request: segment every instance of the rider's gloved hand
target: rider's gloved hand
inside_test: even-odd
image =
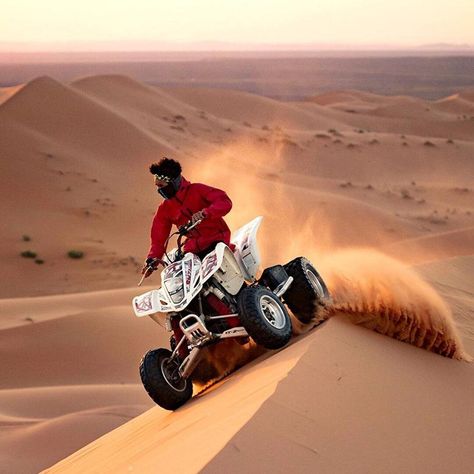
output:
[[[158,263],[156,258],[148,257],[145,262],[140,273],[145,275],[145,278],[149,277],[157,268],[158,267]]]
[[[202,210],[193,214],[191,218],[191,223],[194,224],[199,221],[201,221],[206,218],[206,214],[204,210]]]

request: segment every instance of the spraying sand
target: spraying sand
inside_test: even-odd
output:
[[[412,270],[394,259],[372,250],[348,250],[335,253],[324,262],[330,269],[328,276],[333,302],[328,311],[333,314],[342,313],[352,322],[386,335],[447,357],[458,359],[471,360],[470,356],[464,351],[462,341],[453,321],[451,310],[434,289]]]

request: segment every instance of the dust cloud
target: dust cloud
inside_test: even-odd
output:
[[[374,250],[355,249],[339,251],[325,258],[323,265],[327,270],[325,274],[333,300],[328,308],[329,314],[344,314],[352,322],[380,333],[450,358],[471,360],[470,356],[464,351],[462,342],[454,324],[450,309],[434,289],[412,270],[396,260]]]
[[[341,248],[333,244],[332,237],[335,232],[344,232],[345,223],[332,221],[326,210],[311,201],[311,194],[285,182],[285,159],[281,147],[276,145],[272,148],[263,149],[248,140],[242,139],[218,149],[197,166],[189,162],[193,177],[226,190],[234,203],[232,213],[225,219],[233,230],[259,215],[265,216],[264,225],[258,235],[263,267],[279,263],[283,264],[300,255],[308,257],[316,267],[326,282],[332,297],[332,304],[326,308],[327,316],[339,314],[345,315],[353,323],[444,356],[458,359],[471,360],[470,356],[464,351],[461,339],[456,329],[450,309],[434,289],[412,270],[404,264],[373,249]],[[237,344],[227,355],[218,348],[209,352],[207,359],[214,377],[218,374],[228,373],[255,356],[255,351]],[[306,204],[304,208],[296,203],[295,193],[305,193]],[[294,333],[300,334],[307,331],[296,322],[294,326]]]
[[[203,355],[203,359],[193,373],[193,384],[197,389],[198,393],[201,392],[239,368],[245,365],[266,352],[264,348],[256,345],[251,339],[246,343],[239,344],[236,340],[228,339],[210,347],[206,348]]]

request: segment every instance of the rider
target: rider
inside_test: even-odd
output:
[[[232,202],[224,191],[199,183],[190,183],[181,174],[182,169],[180,163],[172,159],[164,157],[157,163],[150,164],[149,171],[154,177],[154,183],[157,187],[157,191],[165,199],[159,206],[153,219],[151,231],[151,246],[145,264],[142,269],[142,274],[148,277],[157,266],[157,260],[161,259],[165,251],[165,244],[169,236],[173,224],[179,227],[189,222],[195,223],[201,221],[197,226],[189,231],[184,247],[184,252],[191,252],[202,258],[215,248],[218,242],[224,242],[226,246],[230,244],[230,231],[223,218],[232,208]]]

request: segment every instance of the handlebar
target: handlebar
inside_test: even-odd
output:
[[[165,268],[168,264],[164,260],[155,258],[152,263],[153,264],[150,264],[146,267],[141,279],[140,280],[137,286],[141,286],[141,285],[146,277],[150,274],[157,269],[158,265],[163,265]]]
[[[194,223],[191,222],[193,221],[190,221],[179,228],[177,234],[178,232],[180,236],[184,236],[185,235],[191,230],[202,222],[202,220],[198,220]]]
[[[190,221],[178,228],[178,231],[174,232],[168,238],[165,243],[165,254],[169,262],[161,259],[155,259],[153,263],[155,264],[162,265],[165,267],[171,263],[171,259],[169,258],[166,250],[170,239],[175,235],[178,235],[178,240],[177,242],[179,255],[182,255],[182,245],[181,241],[184,236],[188,234],[190,230],[194,228],[202,222],[202,220],[198,220],[193,223]],[[138,282],[138,286],[142,286],[141,285],[148,274],[156,270],[157,265],[150,265],[147,266],[139,283]]]
[[[194,224],[190,221],[179,228],[178,230],[175,234],[179,234],[177,241],[178,251],[178,258],[182,258],[183,254],[182,249],[182,238],[185,236],[194,228],[199,224],[200,224],[202,220],[197,220]]]

